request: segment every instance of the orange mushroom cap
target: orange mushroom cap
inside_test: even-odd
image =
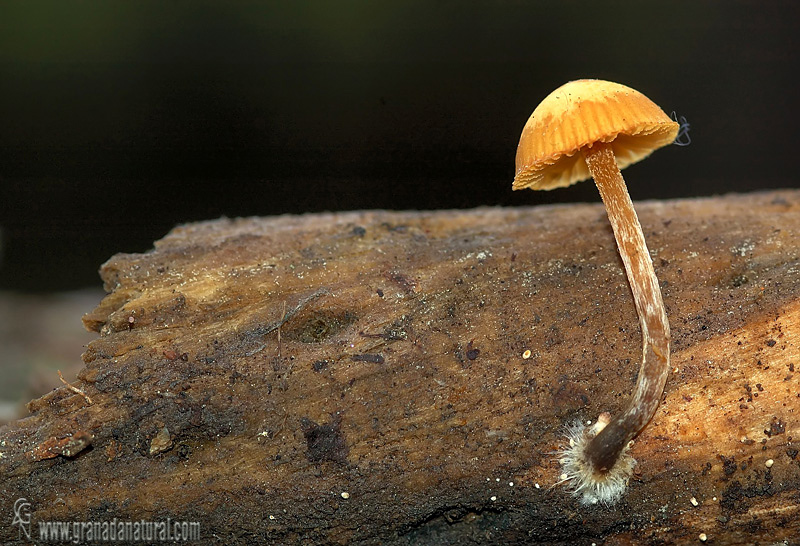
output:
[[[611,144],[619,169],[641,160],[657,149],[673,142],[678,134],[679,124],[668,117],[656,104],[639,92],[621,84],[600,80],[578,80],[566,83],[548,95],[534,111],[523,129],[516,155],[516,175],[512,186],[514,190],[526,188],[545,190],[568,186],[591,177],[583,155],[576,152],[599,141]]]

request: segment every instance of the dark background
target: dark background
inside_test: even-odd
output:
[[[32,292],[98,286],[97,267],[115,252],[143,252],[177,223],[218,217],[369,208],[428,209],[599,200],[592,183],[552,192],[511,192],[516,144],[523,125],[537,103],[562,82],[583,77],[607,78],[641,90],[669,113],[674,110],[691,122],[693,143],[687,147],[670,146],[625,171],[633,199],[682,197],[797,186],[797,136],[800,3],[755,1],[487,2],[374,1],[370,2],[135,1],[59,2],[2,2],[0,14],[0,289]]]

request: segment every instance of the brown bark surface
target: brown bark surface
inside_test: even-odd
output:
[[[636,312],[602,205],[400,213],[382,211],[213,221],[177,227],[146,254],[119,254],[101,268],[108,296],[83,321],[100,336],[88,346],[78,379],[29,404],[30,416],[0,428],[0,504],[9,517],[17,497],[30,501],[34,535],[39,521],[182,520],[201,522],[201,544],[531,544],[695,544],[703,532],[711,544],[797,542],[800,528],[800,190],[637,204],[672,326],[673,369],[660,407],[631,450],[639,465],[622,501],[614,506],[583,507],[557,484],[560,471],[554,452],[562,446],[564,426],[623,408],[640,363],[641,339]],[[17,540],[17,526],[0,525],[0,541]]]

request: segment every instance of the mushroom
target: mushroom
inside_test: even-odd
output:
[[[653,151],[674,141],[680,126],[644,95],[624,85],[600,80],[578,80],[563,85],[546,97],[534,111],[523,129],[516,156],[516,172],[513,189],[547,190],[566,186],[593,177],[604,202],[631,289],[640,323],[643,341],[643,357],[636,384],[626,408],[612,419],[602,418],[591,427],[576,426],[569,430],[570,447],[563,452],[560,459],[564,472],[561,477],[585,503],[613,503],[621,498],[635,462],[626,452],[631,440],[645,427],[657,408],[669,371],[669,326],[658,282],[639,221],[619,170],[646,157]]]

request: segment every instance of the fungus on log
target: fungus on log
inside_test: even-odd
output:
[[[200,522],[201,544],[296,543],[396,544],[578,542],[694,543],[702,532],[717,543],[779,541],[800,536],[800,259],[800,190],[636,204],[655,260],[672,326],[672,369],[657,416],[630,448],[639,468],[618,505],[585,507],[556,484],[560,471],[557,456],[565,421],[594,419],[600,411],[621,409],[637,371],[641,349],[635,309],[602,205],[432,212],[362,212],[212,221],[177,227],[147,254],[117,254],[100,271],[109,295],[83,321],[100,336],[88,346],[78,379],[29,404],[30,416],[0,428],[0,504],[10,511],[18,498],[28,499],[34,535],[42,521],[167,520]],[[17,540],[18,526],[0,526],[0,542]]]

